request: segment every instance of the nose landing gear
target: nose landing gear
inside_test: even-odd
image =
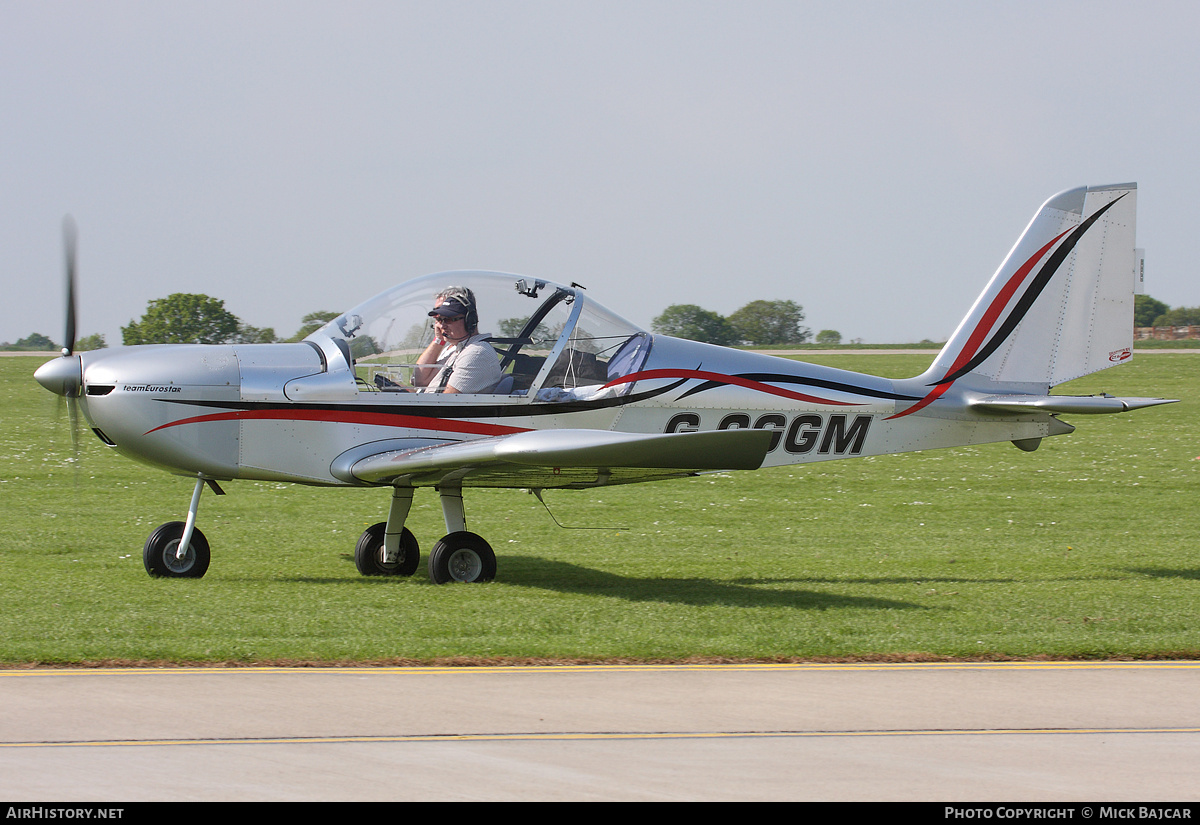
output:
[[[206,482],[219,495],[224,495],[224,491],[213,480],[197,477],[186,522],[168,522],[155,529],[148,538],[143,551],[143,561],[147,573],[153,577],[176,578],[199,578],[204,576],[210,564],[210,549],[207,539],[195,525],[201,493]]]

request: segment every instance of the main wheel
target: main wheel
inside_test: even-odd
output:
[[[452,581],[463,582],[484,582],[494,580],[497,569],[496,557],[491,547],[482,537],[468,531],[460,531],[449,534],[437,542],[429,554],[428,571],[433,583],[440,584]]]
[[[398,558],[392,563],[385,562],[384,536],[386,528],[386,522],[380,522],[368,528],[359,539],[355,551],[355,563],[358,570],[362,575],[386,575],[411,576],[419,566],[420,555],[418,543],[411,531],[407,528],[403,528],[400,541]]]
[[[168,577],[199,578],[204,576],[210,564],[210,549],[207,539],[199,529],[194,529],[186,552],[183,558],[177,558],[177,550],[185,528],[185,523],[176,521],[163,524],[151,533],[144,547],[143,558],[145,568],[148,574],[154,577]]]

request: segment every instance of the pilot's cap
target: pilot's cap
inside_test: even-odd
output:
[[[459,306],[454,303],[444,303],[430,311],[427,316],[434,317],[439,317],[449,319],[456,319],[463,318],[466,314],[466,308]]]
[[[427,314],[431,317],[439,317],[447,319],[457,319],[465,316],[469,324],[475,323],[471,317],[475,308],[474,295],[470,290],[462,287],[451,287],[438,295],[441,304]]]

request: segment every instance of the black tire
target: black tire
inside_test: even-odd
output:
[[[420,553],[417,540],[408,528],[403,528],[400,541],[399,556],[396,562],[390,564],[384,563],[384,538],[386,523],[380,522],[368,528],[361,536],[355,548],[355,563],[358,570],[362,575],[373,576],[379,575],[398,576],[411,576],[417,569],[420,559]]]
[[[468,531],[459,531],[448,535],[439,540],[430,552],[428,563],[429,576],[436,585],[453,581],[462,582],[486,582],[494,579],[497,571],[496,557],[491,547],[482,537]]]
[[[144,547],[143,556],[144,565],[148,574],[154,577],[179,578],[200,578],[204,576],[210,564],[210,548],[207,539],[198,528],[194,528],[189,544],[188,551],[183,559],[176,558],[177,549],[185,527],[185,523],[176,521],[163,524],[151,533]]]

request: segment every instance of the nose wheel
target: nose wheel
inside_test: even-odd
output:
[[[193,528],[186,550],[180,556],[179,549],[185,529],[185,522],[174,521],[163,524],[151,533],[144,547],[143,558],[145,569],[150,576],[161,578],[199,578],[204,576],[210,564],[210,549],[207,539],[200,530]]]
[[[155,529],[148,538],[143,551],[144,566],[150,576],[162,578],[199,578],[204,576],[210,564],[210,548],[207,539],[195,525],[201,493],[206,483],[219,495],[225,495],[215,481],[198,476],[195,484],[186,522],[168,522]]]

